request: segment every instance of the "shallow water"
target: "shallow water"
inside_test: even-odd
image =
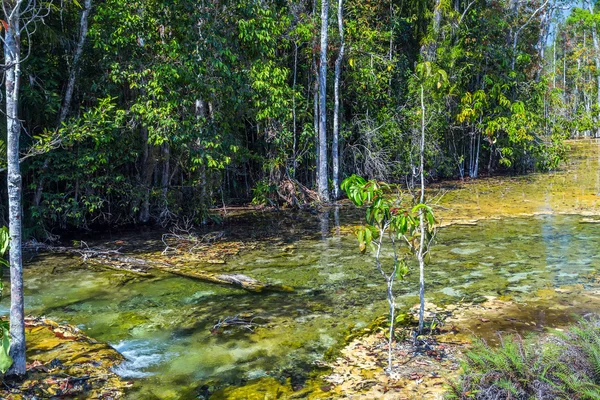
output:
[[[82,265],[76,257],[52,254],[33,255],[26,265],[26,312],[79,326],[92,338],[111,343],[128,360],[114,369],[117,373],[136,382],[129,398],[195,398],[206,390],[225,385],[239,385],[248,380],[265,376],[291,378],[292,384],[301,384],[311,369],[314,361],[322,359],[327,351],[340,343],[348,332],[365,326],[374,318],[387,312],[382,278],[374,268],[372,255],[360,255],[353,235],[339,233],[340,219],[343,233],[346,224],[359,218],[355,210],[343,209],[318,215],[298,214],[291,217],[259,216],[228,232],[225,237],[260,239],[264,244],[256,249],[243,252],[223,265],[204,265],[206,270],[243,273],[260,280],[294,286],[295,293],[254,293],[157,272],[153,278],[143,278],[116,271]],[[595,245],[600,239],[600,225],[588,223],[579,215],[544,215],[532,217],[482,221],[473,226],[450,226],[440,230],[427,269],[427,300],[438,305],[480,300],[484,296],[507,296],[525,302],[537,289],[582,283],[589,287],[597,285],[589,278],[600,271],[600,256]],[[414,267],[407,280],[396,285],[399,308],[407,309],[416,303],[418,275]],[[123,251],[145,252],[159,249],[160,242],[151,235],[121,236],[127,244]],[[252,318],[259,326],[253,331],[240,328],[214,332],[213,327],[223,318],[237,315]],[[567,314],[547,323],[551,325],[567,321],[571,317]],[[8,298],[0,303],[5,314]]]
[[[162,274],[150,279],[135,278],[113,271],[78,268],[79,260],[69,257],[50,255],[37,256],[28,263],[26,274],[27,311],[79,326],[90,336],[110,343],[127,357],[127,361],[114,370],[137,383],[131,398],[170,398],[193,397],[201,385],[240,384],[247,380],[268,375],[278,377],[289,376],[300,381],[314,360],[321,359],[326,351],[337,343],[348,329],[361,327],[386,310],[381,278],[373,268],[371,256],[358,254],[354,237],[335,235],[335,228],[323,237],[299,240],[289,245],[247,252],[228,263],[225,269],[244,273],[262,280],[292,285],[297,291],[291,294],[273,293],[259,294]],[[526,297],[540,288],[590,282],[587,276],[600,270],[600,258],[594,245],[600,238],[599,225],[580,223],[583,218],[576,216],[537,216],[539,217],[480,222],[477,226],[454,226],[441,230],[429,264],[427,278],[428,300],[439,305],[477,299],[483,296],[511,295],[518,300]],[[265,325],[252,332],[241,330],[212,334],[211,329],[222,317],[249,314]],[[408,280],[397,285],[398,302],[401,308],[412,306],[417,298],[416,273],[412,272]],[[327,222],[334,226],[334,218]]]

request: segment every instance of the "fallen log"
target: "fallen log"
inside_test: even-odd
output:
[[[122,254],[117,250],[106,250],[87,248],[75,249],[77,248],[50,246],[42,243],[34,242],[26,244],[24,248],[37,251],[46,251],[58,253],[66,253],[80,256],[84,262],[92,262],[98,264],[117,270],[125,271],[145,276],[151,276],[150,270],[157,270],[206,282],[228,285],[237,286],[243,289],[254,292],[270,291],[287,292],[293,292],[293,288],[285,285],[272,284],[263,282],[242,274],[226,274],[214,273],[198,270],[194,268],[180,268],[165,262],[154,261],[141,258],[126,256]]]

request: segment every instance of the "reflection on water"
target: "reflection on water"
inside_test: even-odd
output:
[[[77,325],[92,337],[109,342],[128,359],[115,371],[128,378],[135,378],[136,385],[131,398],[193,398],[199,387],[205,384],[240,384],[247,380],[262,376],[286,377],[302,375],[352,328],[362,327],[386,310],[384,284],[373,266],[372,255],[360,255],[353,236],[336,234],[339,219],[349,219],[341,211],[334,212],[307,217],[308,221],[286,224],[286,229],[294,231],[294,235],[283,235],[278,242],[243,254],[224,265],[210,266],[215,270],[222,269],[244,273],[261,280],[290,285],[296,288],[296,293],[249,293],[241,290],[159,273],[153,278],[136,278],[114,271],[81,268],[79,260],[68,256],[45,255],[34,258],[26,267],[27,312]],[[600,260],[595,244],[600,238],[598,225],[581,223],[581,216],[542,216],[538,217],[482,222],[475,226],[458,226],[441,229],[427,269],[427,300],[440,305],[479,299],[487,295],[505,295],[522,301],[536,289],[578,283],[591,284],[587,276],[600,270]],[[211,329],[222,317],[237,315],[255,317],[261,324],[254,331],[233,328],[221,332]],[[406,309],[416,303],[418,274],[414,267],[408,280],[397,285],[398,305]],[[315,235],[300,234],[308,226]],[[0,305],[6,313],[7,298]]]

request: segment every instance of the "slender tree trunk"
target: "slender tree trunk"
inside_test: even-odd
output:
[[[540,32],[536,46],[538,50],[538,66],[536,71],[535,76],[536,81],[539,81],[543,71],[545,59],[545,52],[546,46],[550,32],[551,32],[553,15],[556,9],[556,0],[553,0],[551,6],[548,7],[541,18],[540,23]]]
[[[146,127],[142,127],[141,132],[143,148],[143,156],[141,166],[141,179],[142,201],[139,218],[140,223],[147,223],[150,219],[150,194],[152,186],[152,178],[154,174],[154,170],[156,165],[156,160],[153,147],[148,141],[148,131]]]
[[[480,150],[480,146],[481,136],[478,131],[476,134],[477,136],[476,152],[475,157],[475,162],[473,174],[472,178],[478,178],[479,160]]]
[[[517,48],[519,35],[524,28],[529,25],[529,23],[533,20],[536,15],[546,7],[550,0],[546,0],[540,7],[536,9],[524,24],[519,27],[516,31],[513,36],[512,53],[511,69],[514,71],[516,63],[517,53]]]
[[[22,255],[22,182],[19,161],[19,144],[21,125],[18,115],[20,80],[21,71],[20,38],[20,1],[12,7],[5,5],[8,9],[6,17],[8,26],[4,38],[4,54],[6,70],[5,75],[6,114],[7,128],[7,178],[9,219],[10,251],[9,259],[10,263],[11,298],[10,317],[10,332],[11,340],[10,355],[14,362],[8,373],[10,375],[22,375],[26,374],[24,315],[24,305]]]
[[[417,257],[419,264],[419,296],[420,300],[418,333],[421,334],[423,332],[424,322],[425,296],[424,260],[425,230],[423,210],[420,211],[420,229],[421,233],[419,249],[417,253]],[[424,89],[421,85],[421,111],[422,115],[421,124],[420,162],[421,193],[420,198],[420,203],[424,205],[425,197],[424,163],[425,137],[425,111],[426,111],[424,99]]]
[[[313,120],[315,135],[315,150],[316,148],[315,156],[316,160],[315,181],[318,185],[320,172],[320,161],[319,130],[319,94],[318,73],[314,83],[313,88],[313,113],[314,115]],[[316,63],[315,66],[316,69]]]
[[[162,194],[164,203],[164,207],[167,207],[168,203],[168,199],[167,197],[169,188],[170,178],[170,146],[168,142],[165,142],[162,146],[163,168],[162,167],[161,184]]]
[[[567,73],[566,67],[567,69],[566,60],[566,49],[564,50],[563,59],[563,88],[564,92],[563,95],[565,98],[566,99],[567,86],[566,81],[566,71]]]
[[[75,51],[67,83],[67,87],[59,116],[59,127],[65,120],[70,109],[77,76],[78,73],[80,60],[82,55],[88,30],[88,20],[92,5],[92,0],[85,0],[83,10],[80,19],[80,29],[78,41]]]
[[[333,127],[332,150],[333,176],[333,199],[337,200],[340,194],[339,183],[339,167],[340,163],[339,158],[339,136],[340,114],[340,85],[342,64],[344,55],[345,47],[343,21],[343,0],[338,0],[338,27],[341,45],[338,56],[335,63],[335,71],[334,94],[335,98],[334,103],[334,114]]]
[[[328,178],[327,163],[327,156],[326,113],[326,98],[327,64],[328,28],[329,0],[322,0],[321,9],[321,29],[320,52],[319,79],[319,161],[319,174],[317,183],[320,200],[324,202],[329,202]]]
[[[594,57],[596,69],[597,104],[600,108],[600,47],[598,39],[596,24],[594,23],[592,26],[592,36],[594,48]],[[590,14],[594,15],[594,9],[592,4],[589,0],[587,4]],[[596,132],[598,131],[598,127],[596,127]],[[596,122],[598,120],[595,118]]]
[[[92,0],[86,0],[84,3],[84,8],[81,15],[80,22],[80,29],[78,41],[73,58],[67,83],[67,87],[59,114],[58,123],[58,129],[60,129],[61,125],[65,121],[71,106],[76,80],[79,70],[79,64],[83,51],[88,31],[88,22],[89,16],[92,6]],[[44,179],[44,175],[47,171],[50,163],[50,159],[46,158],[41,168],[40,179],[36,186],[34,197],[34,204],[36,207],[40,205],[43,193]]]
[[[553,89],[557,88],[556,87],[556,39],[554,39],[553,44]]]
[[[293,158],[292,165],[292,172],[291,177],[294,178],[296,177],[297,169],[297,127],[296,104],[296,93],[297,75],[298,53],[298,44],[294,42],[294,62],[293,85],[292,109],[293,123],[293,150],[292,154]]]
[[[314,74],[313,91],[313,126],[315,134],[315,155],[316,167],[314,176],[315,180],[315,184],[318,192],[318,186],[320,170],[320,161],[319,130],[319,118],[320,114],[319,109],[319,72],[317,64],[315,50],[312,53],[312,70]],[[313,5],[312,14],[316,19],[317,11],[317,0],[313,0]],[[313,49],[315,49],[317,45],[317,39],[315,35],[313,42]]]
[[[598,41],[597,32],[595,25],[592,28],[592,34],[595,53],[595,62],[597,74],[596,72],[597,85],[596,83],[597,91],[597,103],[600,107],[600,71],[600,57],[600,46]]]
[[[442,0],[436,0],[436,3],[434,7],[432,24],[431,28],[431,32],[427,41],[421,48],[420,52],[423,60],[431,62],[431,61],[435,60],[438,42],[438,38],[441,25],[442,15]]]

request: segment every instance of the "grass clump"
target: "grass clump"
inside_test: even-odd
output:
[[[600,399],[600,318],[587,321],[581,320],[566,333],[557,333],[545,336],[529,336],[525,338],[517,335],[501,337],[501,345],[493,348],[483,341],[478,341],[471,350],[467,352],[462,363],[463,371],[458,382],[451,383],[446,399],[462,399],[493,400],[510,399],[518,400],[541,399]]]

